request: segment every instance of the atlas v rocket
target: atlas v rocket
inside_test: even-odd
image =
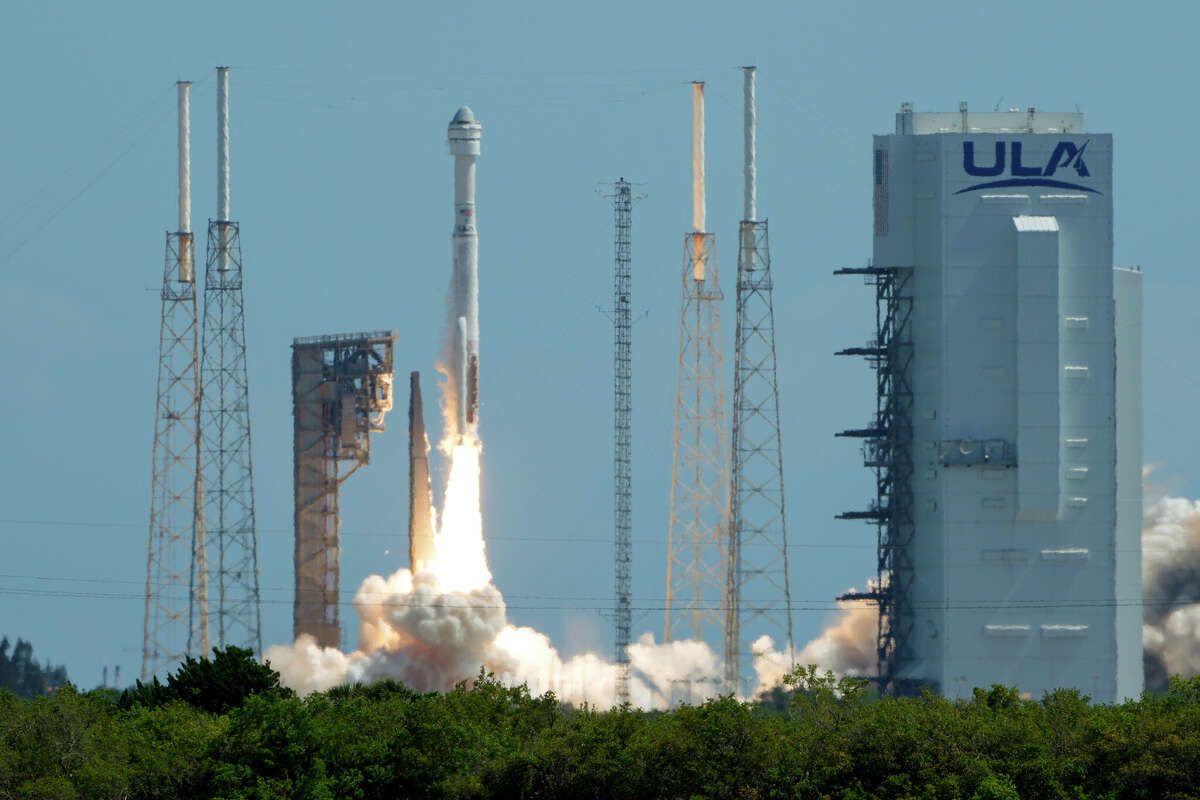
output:
[[[455,114],[448,127],[448,143],[454,159],[454,225],[452,235],[453,269],[448,302],[451,324],[450,375],[455,388],[454,440],[477,439],[478,409],[479,325],[478,320],[478,270],[477,231],[475,221],[475,165],[480,152],[481,126],[468,106],[463,106]],[[425,430],[418,372],[410,375],[409,437],[410,493],[409,540],[410,565],[414,571],[431,564],[435,556],[430,472],[428,461],[429,442]]]
[[[475,174],[476,160],[480,153],[481,127],[469,107],[463,106],[456,112],[448,128],[449,149],[454,158],[454,183],[453,274],[451,286],[451,317],[456,323],[451,369],[457,388],[457,433],[460,438],[468,436],[475,438],[478,416],[479,325],[478,318],[478,241],[475,210]]]

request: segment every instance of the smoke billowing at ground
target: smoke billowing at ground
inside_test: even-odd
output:
[[[1147,690],[1166,689],[1169,674],[1189,676],[1200,672],[1200,501],[1168,496],[1150,483],[1151,467],[1144,471],[1146,490],[1142,542],[1144,615],[1143,638]]]
[[[441,508],[412,518],[433,521],[432,552],[413,559],[417,570],[401,569],[386,578],[375,574],[364,579],[353,601],[359,620],[358,649],[351,653],[317,645],[313,637],[301,636],[293,645],[269,647],[265,655],[288,685],[304,694],[340,684],[394,678],[420,691],[449,690],[460,681],[472,679],[482,665],[508,684],[526,683],[535,695],[551,690],[564,701],[608,706],[615,702],[617,667],[591,652],[564,659],[542,632],[509,623],[503,597],[493,583],[487,561],[480,504],[481,450],[473,408],[462,403],[477,375],[471,370],[439,367],[445,434],[437,450],[450,461]],[[682,700],[694,701],[719,693],[721,664],[710,646],[700,641],[656,642],[651,634],[645,634],[629,648],[631,664],[630,699],[636,707],[661,708]],[[777,680],[787,659],[765,639],[756,646],[756,665],[764,679]],[[457,277],[452,289],[446,339],[451,355],[463,340],[459,307],[465,300]],[[428,449],[416,402],[410,414],[418,457]],[[419,485],[410,494],[413,503],[425,503],[429,493]],[[474,306],[474,296],[465,298],[468,306]]]
[[[610,705],[615,701],[616,666],[591,653],[563,659],[545,635],[529,627],[513,626],[507,619],[504,601],[488,570],[479,509],[479,442],[471,441],[451,447],[452,461],[435,538],[435,557],[430,565],[415,573],[403,568],[386,578],[374,574],[363,581],[353,602],[360,621],[358,650],[350,654],[317,646],[312,637],[301,637],[294,645],[269,647],[266,655],[286,684],[305,694],[343,683],[393,678],[421,691],[446,690],[476,674],[481,664],[507,683],[526,683],[534,694],[551,691],[567,702]],[[645,634],[629,648],[632,670],[630,693],[634,706],[659,709],[681,700],[698,700],[718,693],[721,668],[718,657],[706,643],[695,641],[655,642],[652,634]],[[761,680],[778,681],[788,660],[764,638],[756,647],[756,663]]]
[[[433,566],[415,574],[404,568],[386,578],[374,574],[364,580],[353,602],[360,621],[359,650],[349,654],[318,646],[307,636],[290,646],[274,646],[265,653],[286,684],[305,694],[343,683],[394,678],[422,691],[445,690],[474,676],[482,664],[507,683],[526,683],[533,694],[552,691],[564,701],[609,706],[615,701],[616,666],[591,652],[564,659],[543,633],[508,622],[504,601],[488,570],[479,505],[479,442],[450,447],[452,462],[436,539],[437,554]],[[1200,502],[1167,495],[1147,483],[1142,544],[1146,689],[1165,689],[1168,674],[1200,674]],[[843,603],[821,634],[798,651],[793,659],[765,635],[754,644],[755,694],[779,684],[793,664],[814,664],[841,674],[868,676],[875,673],[876,608],[868,602]],[[657,642],[648,632],[630,646],[632,703],[639,708],[659,708],[716,695],[722,690],[720,658],[705,642],[690,640]]]

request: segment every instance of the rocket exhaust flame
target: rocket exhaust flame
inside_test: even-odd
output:
[[[454,446],[451,456],[451,463],[439,527],[434,543],[435,557],[431,571],[437,579],[441,590],[446,593],[467,593],[487,587],[492,579],[486,560],[480,506],[480,446],[477,441]]]

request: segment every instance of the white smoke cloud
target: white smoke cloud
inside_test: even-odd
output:
[[[503,597],[493,584],[468,592],[441,592],[435,574],[401,569],[386,579],[375,574],[364,580],[353,602],[360,619],[359,649],[346,655],[335,648],[319,648],[311,636],[302,636],[292,645],[272,646],[265,655],[286,685],[305,695],[341,684],[394,678],[419,691],[447,691],[460,681],[473,679],[481,665],[509,684],[525,683],[534,695],[552,691],[563,701],[609,707],[616,702],[617,666],[590,652],[564,659],[542,632],[508,623]],[[630,645],[630,701],[640,708],[665,708],[680,701],[697,702],[720,692],[721,661],[707,643],[691,640],[658,643],[649,632]]]
[[[322,691],[345,682],[349,664],[358,654],[347,655],[335,648],[325,648],[318,646],[313,636],[306,634],[299,637],[293,645],[275,645],[268,647],[264,655],[264,660],[280,673],[281,683],[302,695],[306,695],[316,691]]]
[[[1166,495],[1150,481],[1153,467],[1144,469],[1144,482],[1146,489],[1142,538],[1144,611],[1143,640],[1147,689],[1161,690],[1166,687],[1168,675],[1190,676],[1200,672],[1200,502]]]
[[[814,664],[841,674],[860,677],[874,675],[877,670],[877,651],[878,607],[869,601],[838,601],[841,612],[818,637],[810,642],[797,654],[796,662],[802,664]]]

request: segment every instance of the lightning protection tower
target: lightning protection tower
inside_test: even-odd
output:
[[[733,388],[731,515],[724,664],[727,692],[740,689],[741,657],[749,654],[752,641],[767,633],[786,646],[789,658],[793,657],[793,647],[782,454],[780,430],[771,271],[767,220],[757,220],[756,195],[756,136],[755,67],[745,67],[744,72],[745,123],[744,128],[744,219],[740,222]]]
[[[727,443],[719,303],[724,299],[719,286],[714,234],[705,232],[704,128],[704,84],[696,81],[693,85],[693,231],[685,235],[681,295],[681,313],[673,467],[670,507],[665,639],[692,637],[702,639],[706,630],[723,634],[727,591],[728,496]]]
[[[229,68],[217,68],[218,167],[217,218],[208,224],[201,368],[201,427],[205,485],[205,515],[211,582],[216,593],[216,642],[219,646],[236,645],[261,654],[261,604],[259,592],[245,332],[242,259],[239,222],[230,221]]]
[[[151,499],[142,670],[143,680],[181,661],[187,655],[208,653],[207,591],[199,419],[200,396],[196,286],[190,214],[189,82],[178,82],[179,203],[179,230],[166,234],[166,250],[161,298],[162,306]]]
[[[632,325],[631,302],[632,280],[631,263],[632,185],[622,177],[613,185],[614,233],[614,283],[613,304],[610,315],[613,324],[614,352],[614,566],[615,592],[614,621],[615,628],[614,659],[618,668],[616,689],[617,703],[629,703],[629,653],[632,612],[632,518],[631,437],[632,384],[631,375],[631,331]]]
[[[339,490],[342,483],[360,467],[369,463],[371,433],[386,431],[384,416],[393,405],[393,350],[397,335],[395,331],[372,332],[296,338],[292,355],[294,432],[295,564],[294,636],[312,635],[321,647],[340,647],[339,594]]]

